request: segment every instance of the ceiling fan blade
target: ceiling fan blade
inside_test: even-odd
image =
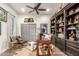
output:
[[[39,13],[36,9],[36,13],[39,14]]]
[[[37,9],[40,11],[46,11],[46,9]]]
[[[34,11],[34,10],[30,11],[28,12],[31,13]]]
[[[40,7],[41,3],[38,3],[36,7],[33,9],[38,9]]]
[[[33,7],[26,5],[26,7],[33,9],[35,9]]]

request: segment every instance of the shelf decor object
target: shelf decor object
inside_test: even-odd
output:
[[[0,21],[8,22],[7,21],[7,11],[6,11],[2,8],[0,6]]]
[[[75,11],[76,10],[72,9],[69,11],[69,15],[71,15],[75,13]]]
[[[79,15],[75,16],[74,24],[75,23],[79,23]]]

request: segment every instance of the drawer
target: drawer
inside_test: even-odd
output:
[[[66,45],[71,46],[77,49],[79,49],[79,43],[69,42],[67,40]]]
[[[69,45],[66,45],[66,53],[69,53],[75,56],[79,56],[79,49],[76,48]]]
[[[60,50],[64,52],[65,50],[65,40],[63,39],[57,39],[56,44],[56,45]]]

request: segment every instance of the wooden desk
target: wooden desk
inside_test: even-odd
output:
[[[38,40],[36,41],[37,45],[37,56],[50,56],[51,54],[51,45],[50,47],[51,41],[49,40]],[[40,50],[40,46],[42,48],[45,44],[47,47],[47,54],[46,55],[42,53],[41,55]]]

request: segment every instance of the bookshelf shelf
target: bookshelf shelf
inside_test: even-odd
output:
[[[57,26],[57,28],[63,28],[64,26],[65,25],[61,26]]]
[[[69,26],[74,25],[79,25],[79,23],[74,23],[70,24],[66,24]]]
[[[79,14],[79,10],[78,12],[74,12],[73,14],[67,16],[67,18],[75,16],[75,15]]]

